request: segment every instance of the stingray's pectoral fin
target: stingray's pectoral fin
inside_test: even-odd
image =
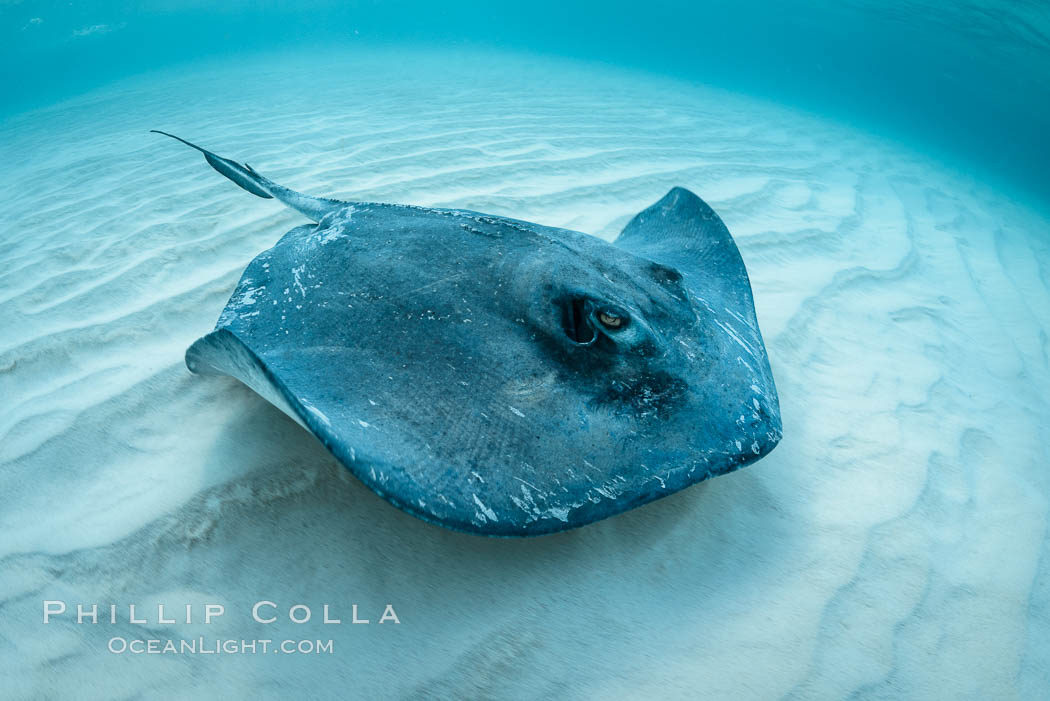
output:
[[[261,396],[300,424],[306,426],[288,393],[257,356],[234,334],[226,329],[219,329],[195,341],[186,352],[185,363],[192,373],[227,375],[238,379]]]
[[[271,181],[258,173],[250,166],[217,155],[203,148],[172,134],[158,130],[149,130],[153,133],[161,134],[177,140],[201,152],[209,164],[218,172],[248,192],[263,198],[275,198],[316,222],[330,212],[345,206],[346,202],[332,199],[312,197],[286,188]]]
[[[755,316],[748,274],[736,244],[722,220],[706,202],[685,188],[675,186],[660,200],[634,217],[626,226],[614,243],[628,251],[696,277],[695,285],[703,289],[720,288],[736,312],[748,318]]]

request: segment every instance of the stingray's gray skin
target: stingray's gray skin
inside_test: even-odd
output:
[[[471,211],[317,199],[279,187],[246,166],[203,152],[216,169],[256,195],[276,197],[318,222],[293,229],[250,263],[212,333],[195,342],[185,356],[193,372],[222,373],[240,379],[315,434],[336,457],[371,489],[410,514],[452,529],[488,535],[519,536],[561,531],[602,519],[743,466],[769,453],[782,436],[778,399],[756,318],[747,273],[733,240],[719,217],[693,193],[678,187],[634,218],[613,244],[585,234]]]

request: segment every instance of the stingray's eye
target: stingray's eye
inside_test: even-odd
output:
[[[608,351],[616,350],[622,343],[630,343],[633,337],[632,330],[624,330],[632,325],[630,316],[615,306],[582,295],[577,297],[561,298],[557,302],[562,308],[562,322],[564,331],[570,340],[579,346],[591,346]]]
[[[618,330],[623,328],[626,318],[610,311],[602,311],[597,315],[600,322],[606,329],[613,330]]]

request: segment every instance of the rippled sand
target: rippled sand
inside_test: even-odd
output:
[[[362,59],[285,57],[268,63],[205,66],[138,79],[0,123],[0,257],[0,674],[6,694],[27,698],[75,694],[81,698],[400,696],[427,698],[877,698],[1038,698],[1050,684],[1050,567],[1048,533],[1050,406],[1050,230],[1046,216],[909,150],[806,115],[698,86],[582,64],[484,54],[436,55],[393,52]],[[147,130],[169,130],[252,166],[278,182],[312,194],[482,210],[613,238],[630,217],[678,184],[696,191],[723,215],[747,262],[782,404],[784,443],[762,462],[624,515],[567,534],[522,541],[487,540],[434,528],[396,510],[348,475],[308,433],[235,381],[191,376],[181,361],[186,346],[211,328],[246,263],[302,218],[228,184],[188,150]],[[334,639],[335,655],[199,656],[109,654],[110,637],[201,637]],[[228,613],[212,625],[75,624],[67,617],[42,625],[43,599],[143,605],[224,603]],[[249,607],[259,599],[311,605],[316,620],[304,625],[253,623]],[[376,625],[386,603],[394,604],[402,625]],[[318,624],[324,602],[345,624]],[[352,602],[373,624],[349,625]]]

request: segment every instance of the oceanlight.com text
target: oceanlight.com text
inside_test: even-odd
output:
[[[145,639],[133,638],[129,639],[117,636],[109,639],[107,646],[109,652],[115,654],[188,654],[192,655],[219,654],[231,655],[246,654],[334,654],[334,640],[287,639],[276,641],[271,639],[218,639],[201,637],[193,639]]]

